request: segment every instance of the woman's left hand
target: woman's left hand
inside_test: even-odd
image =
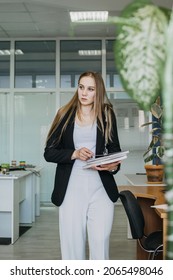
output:
[[[111,172],[112,171],[116,171],[118,167],[118,165],[122,162],[120,161],[111,163],[107,164],[103,164],[98,166],[93,166],[92,169],[100,171],[107,171]]]

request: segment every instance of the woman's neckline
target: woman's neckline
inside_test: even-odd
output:
[[[84,124],[82,125],[78,123],[77,122],[75,119],[75,125],[81,128],[91,127],[91,126],[95,125],[95,120],[94,123],[86,124]]]
[[[95,123],[95,119],[94,121],[90,114],[82,115],[81,113],[80,117],[76,114],[75,119],[75,123],[80,127],[84,127],[91,126]]]

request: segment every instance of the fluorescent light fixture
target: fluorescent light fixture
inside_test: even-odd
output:
[[[6,49],[5,51],[4,49],[4,55],[10,55],[10,50]]]
[[[6,50],[8,49],[4,50],[0,50],[0,55],[4,56],[5,55],[10,55],[10,50]]]
[[[108,11],[71,11],[70,13],[70,17],[72,22],[106,22],[108,18]]]
[[[101,50],[79,50],[78,53],[80,56],[97,56],[101,55]]]
[[[10,55],[11,53],[11,51],[7,49],[5,50],[0,50],[0,55]],[[15,52],[16,55],[23,55],[24,54],[22,50],[18,49],[16,49]]]
[[[24,54],[22,50],[20,49],[16,49],[15,51],[15,55],[23,55]]]

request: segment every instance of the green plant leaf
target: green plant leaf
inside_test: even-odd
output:
[[[150,151],[152,151],[153,148],[155,143],[154,143],[153,139],[152,139],[147,149],[147,150],[143,155],[144,158]]]
[[[161,160],[163,158],[165,151],[165,150],[164,146],[158,146],[156,149],[156,154]]]
[[[138,23],[138,27],[126,25],[126,24],[118,26],[118,29],[114,52],[115,54],[115,61],[124,88],[127,92],[138,104],[140,108],[147,111],[150,109],[150,105],[155,101],[160,92],[161,86],[161,73],[162,73],[165,60],[165,31],[168,25],[168,18],[165,13],[161,9],[154,5],[149,1],[142,0],[140,1],[135,1],[126,7],[122,14],[122,17],[131,19],[135,19]]]
[[[152,149],[148,149],[143,155],[144,158],[151,150],[152,152]]]
[[[152,140],[155,146],[157,144],[160,139],[160,136],[158,135],[154,135]]]
[[[146,163],[153,160],[154,158],[154,154],[151,154],[150,156],[144,159],[145,164]]]
[[[153,122],[148,122],[143,124],[139,127],[143,127],[153,124]]]
[[[161,106],[156,103],[155,103],[151,105],[151,112],[155,118],[156,117],[158,119],[160,119],[163,113],[163,111],[161,107],[159,107]]]

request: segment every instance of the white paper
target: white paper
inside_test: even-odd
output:
[[[129,151],[123,151],[125,152],[120,152],[114,153],[99,157],[100,158],[93,158],[88,160],[86,164],[86,165],[83,166],[84,170],[86,168],[89,168],[93,166],[97,166],[102,164],[106,164],[119,161],[123,160],[127,158],[127,153],[128,155]]]
[[[158,205],[153,205],[150,207],[155,208],[166,210],[168,209],[168,205],[166,204],[160,204]]]

